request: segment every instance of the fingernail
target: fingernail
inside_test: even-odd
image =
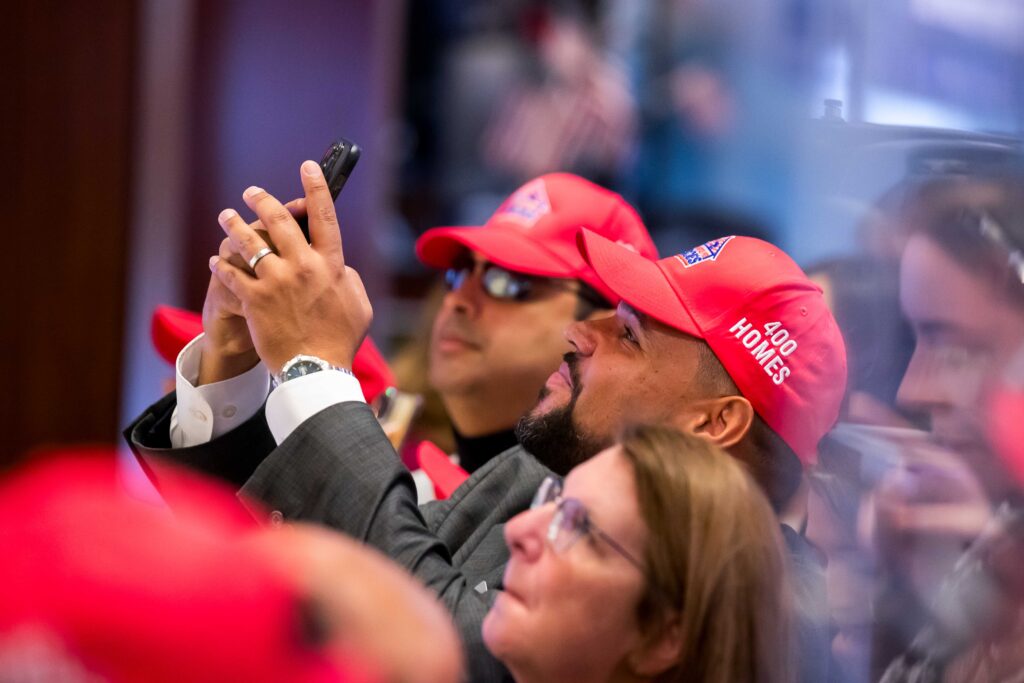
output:
[[[224,210],[219,214],[218,218],[218,222],[223,225],[228,221],[236,216],[237,216],[237,212],[230,208]]]
[[[250,198],[263,191],[263,189],[257,186],[251,186],[244,191],[243,196],[247,198]]]
[[[215,268],[221,257],[214,255],[209,260],[209,268],[212,272]]]
[[[321,171],[319,164],[311,160],[307,160],[302,163],[301,168],[302,172],[306,175],[313,177],[320,175]]]

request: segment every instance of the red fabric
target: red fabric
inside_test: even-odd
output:
[[[634,308],[678,330],[705,340],[754,409],[807,465],[817,461],[817,442],[836,422],[848,374],[843,338],[818,286],[809,280],[796,263],[777,247],[755,238],[731,236],[714,240],[684,253],[651,262],[585,228],[578,239],[580,251],[607,285]]]
[[[440,500],[446,499],[470,476],[468,472],[451,461],[450,457],[436,445],[429,441],[423,441],[418,444],[417,451],[417,457],[420,467],[428,476],[433,484],[436,498]]]
[[[1004,386],[993,397],[990,413],[992,440],[996,450],[1010,472],[1015,478],[1019,486],[1024,487],[1024,388]]]
[[[353,373],[359,381],[366,401],[371,402],[388,389],[396,385],[396,380],[392,371],[387,362],[371,338],[367,336],[358,349],[353,361]]]
[[[0,481],[0,558],[0,660],[4,667],[0,677],[43,671],[52,673],[32,680],[86,680],[68,671],[89,671],[113,682],[126,681],[310,681],[367,680],[360,675],[340,671],[319,652],[301,643],[296,591],[280,573],[245,544],[235,542],[243,529],[235,516],[237,505],[230,493],[195,477],[189,508],[176,512],[130,499],[118,489],[115,458],[95,451],[35,458]],[[54,679],[54,666],[65,674]]]
[[[467,248],[480,253],[491,262],[517,272],[545,277],[581,279],[614,303],[618,297],[581,257],[576,246],[576,235],[579,228],[584,226],[650,259],[657,258],[657,250],[646,229],[634,209],[618,195],[572,174],[554,173],[535,178],[516,190],[481,227],[444,227],[427,230],[416,242],[417,255],[424,264],[439,268],[448,268],[457,256]]]
[[[151,324],[151,334],[154,345],[161,357],[173,366],[183,347],[203,331],[201,315],[191,311],[160,304],[154,311]],[[395,385],[395,378],[389,366],[371,338],[367,337],[358,349],[353,362],[353,373],[359,381],[366,401],[371,402],[388,388]]]
[[[181,350],[190,341],[203,331],[201,315],[187,310],[159,304],[154,310],[151,323],[151,335],[153,343],[157,351],[164,360],[173,366]]]

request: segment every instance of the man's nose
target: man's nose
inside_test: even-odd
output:
[[[478,314],[486,296],[482,287],[481,276],[477,267],[472,270],[464,273],[455,286],[450,288],[446,294],[443,302],[444,306],[448,307],[465,315],[474,316]]]
[[[588,356],[593,354],[596,347],[597,321],[584,320],[571,323],[565,328],[564,335],[565,339],[569,342],[580,355]]]

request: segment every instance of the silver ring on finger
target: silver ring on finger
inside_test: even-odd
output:
[[[263,258],[268,255],[273,253],[273,250],[268,247],[263,247],[252,256],[248,261],[249,268],[254,272],[257,263]]]

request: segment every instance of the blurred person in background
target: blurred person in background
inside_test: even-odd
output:
[[[457,453],[452,425],[440,396],[431,384],[429,379],[430,339],[434,320],[447,293],[445,282],[436,282],[423,297],[415,326],[409,339],[398,347],[390,360],[397,386],[403,391],[422,397],[422,404],[411,422],[408,438],[401,450],[402,459],[413,469],[417,468],[416,449],[421,442],[426,441],[436,445],[443,453]]]
[[[791,215],[793,195],[791,154],[801,146],[798,122],[807,118],[806,99],[791,96],[802,86],[792,67],[795,54],[807,48],[806,24],[791,21],[794,14],[811,23],[820,11],[821,3],[780,3],[761,0],[605,0],[604,39],[614,60],[624,63],[636,107],[634,144],[621,175],[624,194],[638,207],[660,244],[669,234],[700,229],[693,216],[710,211],[745,217],[768,228],[768,241],[781,237]],[[682,243],[699,243],[709,238],[692,232]],[[715,235],[750,233],[735,225]]]
[[[899,307],[898,265],[893,258],[884,260],[870,254],[856,254],[821,261],[806,268],[810,279],[822,287],[823,295],[842,332],[847,351],[848,365],[847,392],[839,419],[846,423],[907,427],[909,423],[896,407],[896,393],[913,349],[913,335]],[[835,665],[830,673],[834,681],[867,681],[871,652],[872,616],[871,605],[874,571],[871,552],[858,542],[857,525],[861,501],[871,489],[861,473],[861,454],[830,434],[821,442],[818,465],[809,476],[807,539],[827,556],[826,576],[830,620],[833,628],[832,651]]]
[[[1020,485],[993,450],[988,423],[991,397],[1024,340],[1024,175],[972,175],[913,180],[898,218],[910,234],[901,261],[900,298],[916,336],[916,347],[898,392],[900,405],[927,415],[934,444],[904,452],[902,465],[885,476],[873,499],[873,538],[887,570],[898,576],[927,608],[925,623],[909,647],[888,669],[884,680],[1018,680],[1024,672],[1024,613],[1019,581],[1007,577],[1020,576],[1021,548]],[[882,668],[895,644],[882,642],[875,654]],[[904,632],[920,624],[905,624]]]
[[[458,3],[461,11],[452,11],[443,0],[433,0],[415,5],[408,29],[415,40],[410,66],[416,78],[410,78],[411,97],[406,107],[417,145],[409,162],[410,189],[415,193],[436,184],[439,190],[428,194],[441,197],[440,214],[459,224],[482,222],[498,199],[533,176],[556,171],[573,172],[606,186],[617,177],[633,140],[634,103],[623,69],[607,56],[600,24],[605,4],[599,0],[510,0]],[[411,216],[413,223],[437,224],[438,217]]]
[[[792,682],[791,604],[787,592],[783,543],[769,503],[741,465],[707,440],[664,427],[629,427],[619,442],[573,469],[565,480],[550,476],[541,483],[531,509],[516,516],[504,527],[511,556],[505,572],[504,588],[483,623],[486,646],[508,666],[517,681],[720,681]]]
[[[904,215],[910,234],[901,262],[901,302],[916,336],[916,347],[898,392],[900,405],[928,414],[932,435],[971,466],[992,501],[1004,500],[1014,490],[1012,480],[990,449],[985,424],[986,397],[1024,341],[1024,266],[1020,252],[1024,245],[1024,176],[1004,178],[948,178],[924,183],[910,199]]]
[[[847,396],[841,419],[848,422],[898,426],[909,426],[907,419],[902,416],[896,402],[897,391],[910,359],[914,345],[913,333],[903,315],[899,300],[899,271],[897,262],[882,260],[867,253],[829,259],[807,267],[808,277],[822,288],[824,297],[840,328],[847,348],[848,366]]]
[[[807,539],[822,553],[824,558],[831,645],[830,681],[837,683],[866,683],[869,679],[873,626],[872,601],[875,577],[872,554],[859,542],[857,523],[861,502],[870,490],[861,481],[857,465],[859,453],[841,447],[827,437],[822,442],[818,467],[809,476]]]
[[[625,72],[601,47],[598,16],[601,2],[563,1],[550,3],[539,12],[534,30],[536,67],[536,77],[524,79],[501,99],[483,136],[481,145],[486,164],[515,178],[526,178],[563,168],[591,178],[610,179],[617,175],[633,143],[635,132],[635,105]]]

